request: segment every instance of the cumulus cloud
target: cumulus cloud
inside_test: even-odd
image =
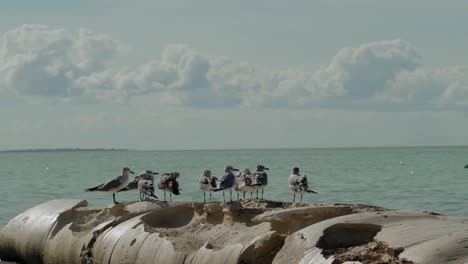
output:
[[[96,34],[83,29],[78,32],[71,32],[60,29],[52,29],[44,25],[24,25],[5,33],[0,38],[0,80],[5,88],[16,92],[20,95],[55,97],[65,98],[83,95],[83,91],[74,85],[75,81],[82,76],[86,76],[103,70],[106,65],[121,51],[122,47],[118,42],[106,35]]]
[[[445,107],[453,105],[460,107],[468,106],[467,67],[451,67],[440,69],[428,70],[421,67],[421,57],[414,47],[402,40],[378,41],[341,49],[327,64],[314,71],[290,69],[284,70],[273,70],[247,62],[240,62],[221,56],[199,52],[185,45],[168,45],[158,57],[132,69],[116,65],[111,61],[123,51],[122,44],[108,36],[82,29],[77,32],[51,28],[43,25],[24,25],[0,35],[0,89],[6,89],[21,96],[48,98],[126,102],[141,97],[153,96],[160,104],[172,104],[196,107],[274,107],[301,108],[314,107],[345,108],[351,106],[377,107],[382,104],[395,107],[419,105],[434,107]]]
[[[336,90],[340,95],[356,99],[371,98],[379,91],[384,89],[387,82],[393,80],[396,75],[403,70],[411,70],[418,66],[420,57],[416,50],[407,43],[400,40],[394,40],[390,41],[385,41],[366,43],[354,48],[344,48],[338,52],[328,65],[319,69],[315,75],[316,85],[326,90]]]
[[[396,75],[394,79],[389,82],[386,90],[381,93],[378,98],[382,101],[398,105],[418,107],[459,107],[468,106],[468,69],[463,66],[455,66],[438,69],[418,69],[411,71],[403,71]]]

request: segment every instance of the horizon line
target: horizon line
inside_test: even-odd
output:
[[[40,148],[18,149],[8,149],[0,150],[0,152],[59,152],[63,152],[70,151],[68,152],[91,151],[158,151],[212,151],[231,150],[235,151],[246,150],[290,150],[299,149],[297,150],[306,149],[365,149],[388,148],[432,148],[455,147],[468,147],[468,145],[413,145],[385,146],[347,146],[339,147],[335,146],[325,147],[293,147],[251,148],[248,147],[244,148],[211,148],[201,149],[197,148],[187,149],[140,149],[118,148],[112,147],[106,148],[102,147],[90,148],[73,147],[47,148]]]

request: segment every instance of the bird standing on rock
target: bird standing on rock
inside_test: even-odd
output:
[[[149,170],[147,170],[144,174],[140,175],[138,183],[138,187],[137,187],[140,194],[140,200],[145,199],[149,199],[149,197],[154,197],[155,199],[159,199],[154,193],[154,179],[153,172]]]
[[[263,165],[257,165],[256,171],[253,176],[253,185],[257,192],[256,199],[258,199],[258,190],[261,189],[262,191],[262,198],[261,198],[263,201],[263,195],[264,189],[268,184],[268,176],[265,170],[269,170],[269,168],[267,168]]]
[[[146,180],[149,180],[154,183],[154,175],[158,175],[160,173],[154,172],[151,170],[145,170],[143,173],[137,176],[131,181],[128,183],[126,187],[118,191],[118,192],[129,191],[136,191],[136,190],[140,191],[138,187],[138,184],[141,177]],[[145,194],[144,195],[141,191],[140,194],[140,200],[141,200],[144,198]],[[154,187],[152,191],[154,195]],[[150,197],[146,197],[147,200]],[[143,194],[143,198],[142,197]]]
[[[243,193],[243,199],[245,199],[245,193],[247,192],[251,192],[251,197],[252,195],[252,191],[254,190],[253,179],[253,175],[249,169],[245,168],[246,169],[241,170],[237,176],[236,174],[236,178],[237,184],[235,189],[238,193],[241,192]]]
[[[115,198],[115,193],[126,187],[128,183],[129,179],[129,173],[130,173],[134,174],[135,173],[128,168],[129,167],[124,167],[120,176],[118,176],[104,183],[97,186],[86,189],[84,190],[86,191],[93,192],[95,191],[112,193],[113,197],[113,201],[115,204],[119,204],[118,203]]]
[[[168,191],[170,195],[170,201],[172,201],[172,193],[176,195],[180,195],[179,182],[178,184],[177,179],[180,175],[181,174],[178,172],[171,172],[169,173],[165,173],[160,176],[158,183],[158,188],[164,191],[164,201],[166,201],[166,191]]]
[[[201,190],[203,190],[204,198],[204,204],[206,201],[206,192],[209,192],[210,196],[210,201],[211,203],[212,193],[213,189],[216,189],[216,185],[217,178],[213,176],[212,175],[210,170],[205,170],[202,174],[199,180],[199,185]]]
[[[218,188],[212,190],[215,192],[219,191],[223,191],[223,200],[225,203],[225,191],[229,190],[230,192],[230,201],[232,201],[232,190],[235,186],[236,181],[235,176],[232,171],[238,171],[240,170],[234,168],[230,165],[229,165],[224,168],[224,174],[219,180]]]
[[[298,192],[301,196],[301,204],[302,202],[303,195],[305,192],[309,193],[313,193],[317,194],[318,193],[314,191],[309,189],[308,184],[307,177],[306,175],[302,176],[300,175],[299,168],[294,166],[292,174],[289,176],[288,185],[289,183],[289,188],[293,191],[294,195],[293,200],[293,204],[295,201],[295,196]]]

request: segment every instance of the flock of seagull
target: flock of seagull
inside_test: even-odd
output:
[[[205,170],[202,174],[198,183],[204,195],[204,202],[206,202],[206,193],[207,191],[211,202],[212,192],[222,191],[224,203],[226,201],[225,196],[225,192],[229,191],[230,195],[230,199],[232,202],[232,190],[237,192],[238,199],[240,199],[240,192],[245,200],[245,193],[250,191],[251,199],[255,190],[257,200],[261,189],[261,199],[263,200],[264,189],[268,184],[268,176],[266,171],[270,169],[262,165],[257,165],[256,171],[252,173],[248,168],[239,170],[229,165],[224,168],[224,174],[219,178],[212,176],[211,170]],[[147,200],[151,197],[160,200],[155,194],[154,177],[160,174],[149,169],[137,176],[131,181],[129,181],[130,174],[135,174],[128,167],[124,167],[120,175],[102,184],[84,190],[86,191],[95,192],[93,191],[112,193],[114,203],[118,203],[115,198],[116,192],[129,191],[138,191],[140,195],[140,200]],[[180,176],[179,172],[162,173],[157,181],[157,187],[164,192],[164,200],[166,203],[166,192],[169,192],[170,200],[172,202],[172,194],[176,195],[180,195],[180,191],[179,184],[177,180]],[[289,177],[288,182],[289,188],[294,192],[293,201],[294,203],[296,194],[300,194],[301,204],[304,193],[318,193],[308,188],[307,175],[300,175],[300,171],[298,167],[294,167],[292,173]]]

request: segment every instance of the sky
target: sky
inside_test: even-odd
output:
[[[326,1],[207,1],[92,0],[74,1],[55,0],[41,1],[14,0],[0,2],[0,150],[40,148],[122,148],[147,150],[184,149],[340,147],[468,145],[468,1],[376,1],[372,0]]]

